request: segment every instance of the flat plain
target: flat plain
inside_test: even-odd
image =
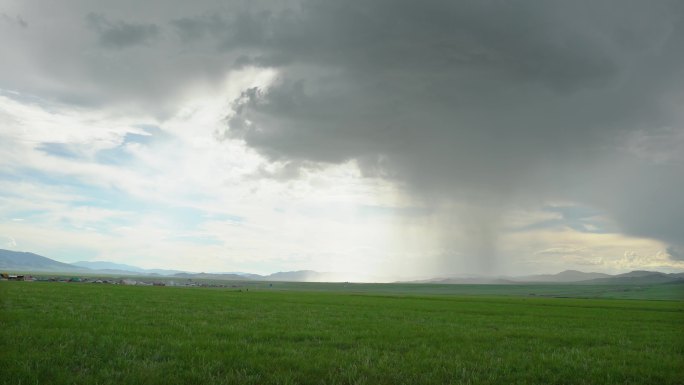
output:
[[[659,285],[648,288],[601,287],[574,285],[540,285],[499,287],[495,285],[430,285],[262,284],[229,289],[106,285],[49,282],[0,282],[0,335],[3,347],[0,353],[0,384],[515,384],[684,384],[684,304],[681,285]],[[650,296],[661,300],[623,299],[619,297],[642,298]],[[554,298],[556,297],[614,297],[612,298]]]

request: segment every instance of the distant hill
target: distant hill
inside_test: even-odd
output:
[[[22,252],[0,249],[0,270],[7,270],[27,272],[43,272],[76,273],[97,274],[120,275],[171,275],[183,272],[176,270],[152,269],[144,269],[134,266],[103,261],[82,261],[71,264],[56,261],[52,259],[29,252]]]
[[[575,270],[568,270],[555,274],[534,275],[517,277],[463,277],[435,278],[426,280],[414,281],[410,283],[430,283],[453,284],[523,284],[527,283],[534,284],[540,283],[559,284],[563,283],[570,284],[600,284],[641,285],[679,282],[684,283],[684,273],[675,273],[669,274],[660,272],[648,271],[634,271],[622,274],[614,275],[592,272],[587,273]]]
[[[246,281],[331,282],[345,281],[349,274],[329,273],[306,270],[279,272],[268,275],[262,275],[238,272],[234,273],[194,273],[175,270],[155,269],[144,269],[135,266],[104,261],[83,261],[72,264],[59,262],[30,252],[22,252],[0,249],[0,270],[11,272],[42,272],[99,274],[129,276],[156,276],[161,275],[183,279],[202,279]],[[533,275],[517,277],[476,277],[478,276],[437,278],[409,282],[416,283],[464,284],[533,284],[540,283],[643,285],[667,283],[684,283],[684,273],[665,273],[653,271],[636,271],[615,275],[592,272],[587,273],[575,270],[568,270],[555,274]]]
[[[268,275],[261,275],[245,273],[183,273],[175,274],[174,277],[182,278],[197,279],[233,280],[246,280],[290,282],[339,282],[343,280],[333,273],[323,273],[310,270],[299,270],[301,271],[278,272]]]
[[[274,281],[315,281],[319,278],[320,273],[310,270],[302,270],[300,271],[278,272],[264,277],[265,280]]]
[[[172,276],[177,278],[192,279],[201,279],[224,280],[249,280],[251,279],[241,275],[235,274],[210,273],[190,273],[185,272],[181,273],[177,273]]]
[[[237,275],[246,278],[250,279],[259,280],[264,278],[264,276],[257,274],[241,272],[221,272],[213,274],[224,274]]]
[[[80,261],[72,264],[74,265],[84,267],[94,270],[116,270],[138,272],[142,272],[145,270],[134,266],[128,265],[115,263],[104,261]]]
[[[0,269],[7,270],[24,271],[61,272],[88,271],[88,269],[82,267],[60,262],[29,252],[22,252],[0,249]]]
[[[639,285],[643,285],[680,282],[684,284],[684,273],[666,273],[650,271],[633,271],[628,273],[611,276],[607,278],[602,278],[579,282],[583,284],[616,284]]]
[[[80,261],[72,264],[74,265],[100,271],[108,271],[120,273],[122,272],[147,274],[174,275],[180,273],[187,273],[179,270],[153,269],[145,269],[135,266],[104,261]]]
[[[571,283],[600,278],[607,278],[611,275],[600,273],[587,273],[575,270],[566,270],[556,274],[530,275],[531,276],[512,277],[505,276],[497,277],[488,277],[484,276],[464,277],[435,278],[426,280],[412,281],[415,283],[433,283],[456,284],[510,284],[533,283]]]
[[[535,275],[511,278],[513,281],[518,282],[577,282],[597,279],[610,278],[611,275],[602,273],[590,272],[588,273],[575,270],[566,270],[556,274]]]

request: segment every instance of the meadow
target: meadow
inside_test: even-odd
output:
[[[546,295],[573,296],[566,284],[558,286],[555,293],[542,286],[489,289],[481,285],[463,285],[461,293],[445,292],[461,285],[363,286],[348,284],[277,284],[228,289],[106,285],[47,282],[0,282],[0,384],[542,384],[684,384],[684,300],[553,298],[530,296],[530,290]],[[619,297],[631,293],[623,288],[610,290],[578,287],[576,296],[602,297],[607,292]],[[664,286],[650,291],[665,299],[681,296],[681,286]],[[634,290],[632,295],[644,296],[644,290]],[[526,295],[500,295],[504,292]]]

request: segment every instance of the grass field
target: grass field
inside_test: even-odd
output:
[[[402,283],[383,284],[371,283],[316,283],[294,282],[277,282],[272,284],[261,282],[242,281],[234,283],[253,290],[308,291],[352,293],[412,295],[482,296],[516,296],[539,297],[572,298],[634,299],[665,300],[684,300],[684,284],[680,283],[653,284],[643,285],[571,284],[545,284],[547,283],[513,285],[509,284],[424,284]]]
[[[684,301],[545,298],[517,296],[497,297],[436,294],[427,295],[383,294],[381,290],[351,290],[340,283],[335,290],[313,291],[294,284],[289,290],[258,289],[242,290],[24,282],[0,282],[0,335],[3,347],[0,353],[0,384],[458,384],[684,384]],[[666,298],[681,295],[678,286],[673,294],[661,295]]]

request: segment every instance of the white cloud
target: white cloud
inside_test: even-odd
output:
[[[17,247],[17,243],[15,239],[14,238],[9,236],[5,236],[4,238],[6,239],[5,246],[6,247],[10,248],[14,248]]]
[[[82,260],[84,251],[70,254],[68,250],[86,250],[95,259],[107,259],[150,267],[169,267],[220,271],[249,269],[260,273],[283,269],[311,269],[374,273],[390,260],[393,240],[385,217],[368,217],[362,207],[385,205],[397,196],[395,188],[385,182],[362,177],[354,163],[303,171],[299,178],[283,181],[263,177],[261,170],[275,167],[238,141],[216,141],[213,134],[222,127],[226,113],[225,101],[235,97],[243,88],[258,84],[265,85],[274,77],[274,72],[248,70],[228,75],[221,92],[210,94],[206,89],[191,92],[174,117],[157,123],[169,139],[157,142],[123,144],[126,134],[150,135],[138,126],[146,117],[116,120],[108,113],[21,102],[21,95],[0,98],[0,107],[7,124],[0,133],[4,140],[0,169],[9,175],[38,170],[41,174],[36,179],[12,182],[12,191],[0,197],[0,213],[34,212],[24,223],[3,223],[3,230],[13,231],[24,247],[50,255],[56,251],[64,261]],[[199,211],[202,219],[186,230],[181,218],[168,219],[161,208],[138,214],[135,207],[106,208],[80,202],[98,199],[103,191],[111,192],[125,201],[133,199],[175,209],[191,208]],[[76,157],[54,156],[39,149],[44,142],[83,146],[85,150]],[[133,161],[125,164],[104,164],[97,161],[98,151],[122,147]],[[47,175],[54,179],[50,184],[43,180]],[[222,219],[226,214],[241,220]],[[62,185],[60,179],[71,182]]]
[[[537,271],[554,272],[565,269],[573,269],[617,273],[621,273],[636,269],[649,269],[675,271],[684,270],[684,262],[672,260],[666,253],[667,245],[660,241],[626,236],[618,233],[588,233],[566,228],[559,231],[545,229],[526,232],[511,233],[504,237],[503,242],[508,254],[507,258],[513,263],[512,269],[516,269],[521,273]]]

